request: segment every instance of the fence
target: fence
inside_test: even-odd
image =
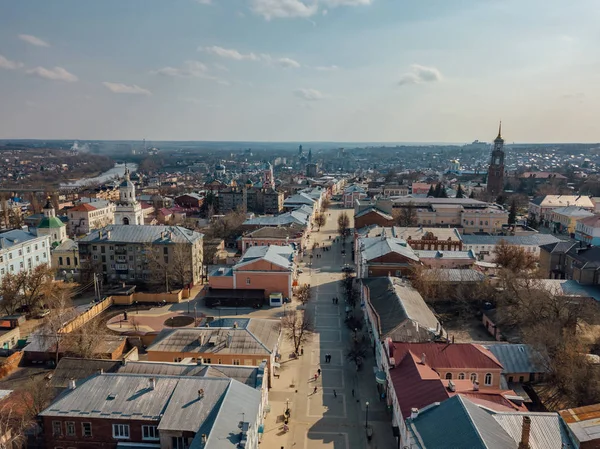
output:
[[[111,297],[114,305],[131,305],[137,302],[140,303],[179,303],[184,297],[184,290],[170,293],[165,292],[163,293],[147,293],[137,292],[130,295],[114,295]]]
[[[107,297],[102,301],[98,303],[93,306],[88,310],[80,315],[79,315],[67,323],[62,327],[60,332],[65,333],[70,333],[76,330],[111,306],[113,305],[113,297]]]

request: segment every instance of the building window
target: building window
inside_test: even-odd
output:
[[[105,254],[106,250],[106,248],[107,247],[103,246],[101,248],[101,253],[104,254]]]
[[[222,364],[222,362],[220,358],[217,360],[217,364]]]
[[[181,362],[182,360],[182,358],[180,357],[176,357],[175,359],[174,357],[174,362],[177,363]]]
[[[52,421],[53,436],[61,436],[62,434],[62,422],[60,421]]]
[[[18,251],[18,255],[21,256],[22,256],[23,252],[22,249],[19,249]]]
[[[76,422],[67,421],[66,424],[66,435],[69,436],[76,436],[75,423]]]
[[[524,376],[520,376],[519,378],[519,382],[522,383],[524,382]]]
[[[93,260],[98,260],[98,257],[95,253],[93,256]]]
[[[458,380],[464,380],[465,378],[465,373],[459,373],[458,378]]]
[[[29,253],[31,252],[31,247],[29,246],[27,247],[26,248],[26,252]]]
[[[251,284],[251,280],[248,276],[248,278],[246,278],[246,285],[250,285]]]
[[[130,434],[130,429],[128,424],[113,424],[112,426],[113,434],[113,438],[118,439],[128,439]]]
[[[158,440],[159,436],[157,426],[142,425],[142,434],[143,440]]]
[[[238,359],[233,359],[232,362],[233,365],[240,365],[240,360]]]
[[[212,361],[211,358],[203,358],[203,363],[206,364],[211,364]]]
[[[175,449],[188,449],[187,440],[183,437],[172,437],[172,448]]]
[[[63,265],[63,258],[61,257],[59,257],[59,265]]]
[[[12,253],[9,253],[8,256],[9,256],[9,260],[12,260],[13,256]]]
[[[470,378],[471,382],[473,383],[477,381],[477,373],[471,373]]]
[[[35,244],[34,247],[35,251],[39,250],[38,249],[38,244]]]
[[[36,255],[36,260],[35,258],[36,262],[39,262],[39,255]]]
[[[92,248],[93,251],[97,251],[98,248],[97,245],[93,245]]]
[[[450,380],[452,379],[452,373],[446,373],[445,378],[445,379]]]
[[[484,381],[485,385],[489,386],[492,385],[492,374],[490,373],[486,373]]]

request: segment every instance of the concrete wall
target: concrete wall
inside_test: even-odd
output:
[[[288,271],[284,272],[235,272],[234,274],[236,287],[238,289],[264,289],[266,297],[272,293],[281,293],[287,297],[291,297],[293,293],[292,290],[292,273]],[[247,282],[248,278],[250,281],[249,285]]]

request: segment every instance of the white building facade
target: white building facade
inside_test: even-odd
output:
[[[50,248],[50,235],[44,235],[37,236],[31,233],[18,229],[13,230],[0,233],[0,283],[4,276],[9,273],[14,275],[22,271],[31,270],[40,265],[45,264],[51,265]]]

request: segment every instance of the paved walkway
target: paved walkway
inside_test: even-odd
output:
[[[343,298],[340,290],[341,270],[344,260],[341,254],[341,243],[332,243],[336,233],[339,209],[332,209],[327,223],[320,232],[313,233],[312,240],[326,246],[332,245],[330,251],[317,250],[321,257],[314,257],[312,270],[305,266],[300,282],[311,283],[313,298],[307,309],[315,318],[315,333],[310,343],[304,346],[304,355],[297,360],[287,359],[292,350],[291,346],[285,341],[282,350],[283,359],[280,378],[275,380],[269,395],[271,410],[267,417],[261,448],[273,449],[322,449],[351,449],[360,448],[383,449],[396,447],[391,428],[391,419],[384,403],[380,401],[372,367],[375,361],[371,355],[358,373],[354,364],[346,360],[345,353],[353,334],[344,324],[344,309]],[[283,413],[288,405],[291,410],[290,429],[288,433],[283,432]],[[365,427],[367,419],[375,434],[371,441],[367,441]],[[347,242],[346,247],[348,262],[351,254],[351,243]],[[332,303],[334,295],[342,300],[337,306]],[[325,363],[324,354],[331,354],[331,363]],[[321,375],[315,382],[314,375],[321,368]],[[351,219],[353,211],[347,211]]]

